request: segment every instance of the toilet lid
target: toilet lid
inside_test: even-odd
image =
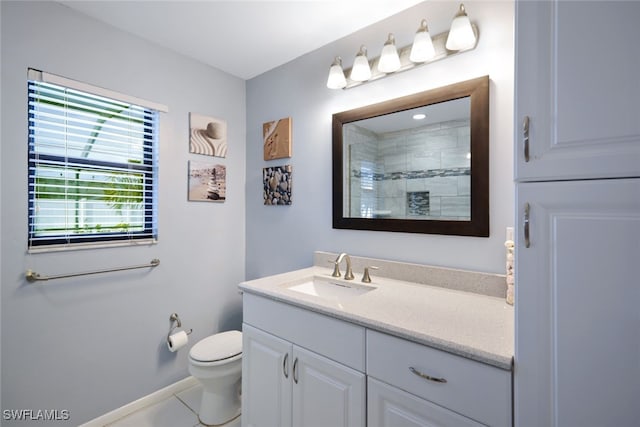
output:
[[[192,359],[203,362],[211,362],[229,358],[242,353],[242,333],[236,330],[232,330],[212,335],[201,340],[192,347],[189,354]]]

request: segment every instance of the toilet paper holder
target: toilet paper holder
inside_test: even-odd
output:
[[[170,316],[170,323],[171,321],[170,329],[167,336],[167,342],[169,342],[169,338],[176,329],[182,327],[182,323],[177,313],[172,313]],[[192,329],[187,329],[189,330],[185,330],[186,334],[189,335],[192,333]]]

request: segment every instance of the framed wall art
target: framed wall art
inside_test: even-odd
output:
[[[189,171],[188,200],[192,201],[224,202],[226,199],[226,166],[218,164],[189,161]]]
[[[291,117],[265,123],[263,125],[264,156],[264,160],[270,160],[282,158],[290,158],[292,151],[292,122]]]
[[[195,113],[189,113],[190,131],[190,153],[221,157],[226,157],[227,151],[227,124],[225,120],[199,114]]]
[[[292,165],[282,165],[284,166],[267,167],[263,169],[263,197],[265,205],[292,205]]]

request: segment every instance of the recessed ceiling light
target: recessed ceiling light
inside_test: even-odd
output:
[[[414,114],[413,117],[414,120],[421,120],[425,118],[426,118],[426,114],[422,113],[417,113],[419,114]]]

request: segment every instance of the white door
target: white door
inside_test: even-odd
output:
[[[516,179],[522,181],[640,176],[640,24],[640,1],[520,1],[516,1],[516,50],[515,101]],[[525,135],[525,117],[529,118],[528,135]],[[528,140],[528,162],[525,158],[525,145]]]
[[[250,326],[245,323],[243,327],[242,389],[242,427],[291,427],[291,397],[292,388],[291,384],[292,366],[292,345],[288,342]]]
[[[293,390],[293,426],[298,427],[365,427],[365,375],[359,372],[310,351],[294,346]]]
[[[516,338],[514,375],[515,419],[517,427],[568,427],[637,426],[640,418],[640,179],[629,179],[528,183],[518,184],[517,197],[519,230],[516,242]],[[526,203],[529,207],[528,219],[524,217]],[[529,248],[525,238],[527,223]]]
[[[391,386],[385,383],[369,377],[367,390],[368,398],[368,427],[479,427],[483,425],[442,407]]]

